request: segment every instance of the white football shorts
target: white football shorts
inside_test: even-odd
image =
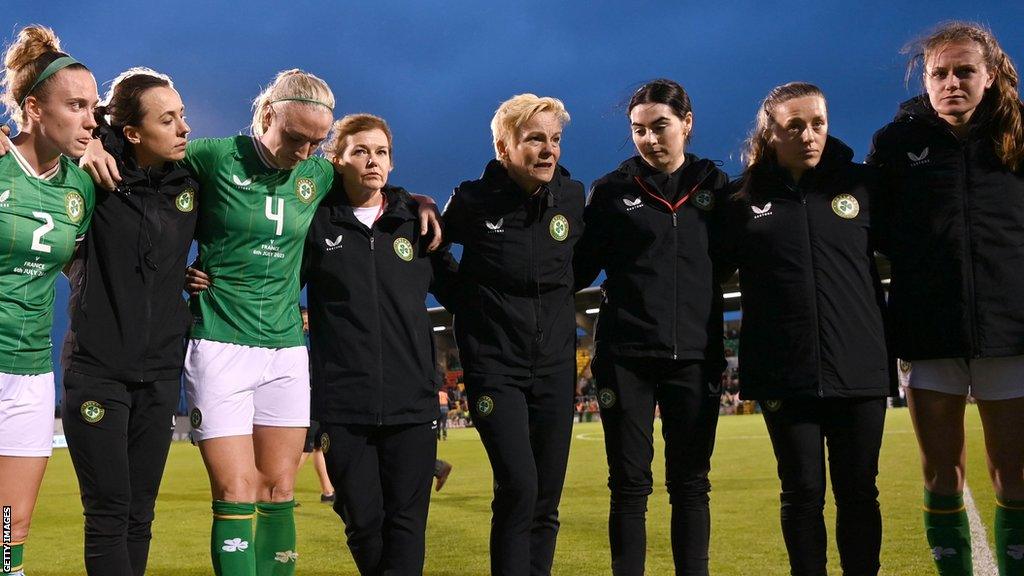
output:
[[[184,369],[185,385],[194,441],[228,436],[251,435],[254,425],[277,427],[308,427],[310,408],[310,380],[307,348],[303,346],[284,348],[262,348],[193,338],[188,345]]]
[[[908,361],[899,360],[899,373],[901,385],[916,389],[925,389],[960,396],[970,396],[984,401],[1004,400],[1024,397],[1024,356],[973,359],[951,358]]]
[[[31,457],[49,457],[52,452],[54,425],[55,403],[54,376],[52,372],[35,375],[19,375],[0,373],[0,456]]]

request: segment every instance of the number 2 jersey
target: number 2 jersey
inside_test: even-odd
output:
[[[92,180],[71,161],[62,156],[56,166],[45,174],[38,174],[13,146],[11,152],[0,158],[0,372],[21,375],[43,374],[52,371],[50,330],[52,326],[56,278],[74,253],[76,241],[83,236],[90,222],[95,200],[95,190]]]
[[[191,334],[193,338],[268,348],[281,348],[305,345],[299,310],[300,270],[305,237],[317,206],[330,188],[333,180],[333,167],[326,159],[315,157],[305,160],[292,169],[273,168],[259,143],[251,135],[221,139],[199,139],[188,144],[186,161],[202,186],[198,195],[200,213],[197,234],[201,267],[211,278],[212,286],[190,301],[195,322]]]

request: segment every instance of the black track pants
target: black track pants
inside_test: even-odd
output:
[[[648,496],[653,492],[652,460],[654,455],[653,424],[656,404],[660,411],[663,437],[665,441],[666,483],[671,505],[671,541],[676,574],[707,575],[710,522],[708,473],[710,468],[720,404],[720,374],[709,371],[701,361],[678,361],[666,359],[617,357],[599,353],[592,366],[597,385],[609,470],[610,505],[609,532],[613,574],[617,576],[642,576],[645,572],[646,538],[645,526]]]
[[[129,383],[65,371],[63,383],[62,419],[71,457],[79,483],[85,518],[85,567],[90,576],[140,576],[145,573],[148,556],[155,503],[172,436],[172,418],[179,399],[180,381],[176,379],[144,383]]]
[[[829,471],[837,507],[836,538],[844,576],[874,575],[878,573],[882,530],[876,480],[886,407],[886,398],[849,399],[831,398],[775,401],[762,401],[761,405],[778,464],[778,474],[782,483],[781,502],[781,524],[789,556],[792,576],[824,576],[826,572],[826,532],[823,514],[825,494],[825,450],[827,441]]]
[[[497,375],[467,373],[465,379],[473,420],[489,457],[494,477],[493,513],[490,538],[491,574],[497,576],[527,575],[544,576],[550,574],[559,526],[558,509],[566,471],[572,429],[575,376],[575,366],[571,365],[554,374],[522,378]]]
[[[347,543],[360,574],[364,576],[420,576],[423,570],[425,550],[425,534],[436,453],[436,433],[431,422],[420,424],[385,426],[334,424],[321,422],[321,444],[329,477],[335,488],[336,497],[334,508],[345,524]]]

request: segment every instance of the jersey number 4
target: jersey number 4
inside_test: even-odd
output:
[[[281,236],[283,232],[284,216],[284,198],[277,198],[276,211],[274,209],[274,199],[269,196],[266,198],[265,211],[265,215],[268,220],[276,223],[276,235]]]
[[[47,245],[42,242],[43,236],[54,229],[54,225],[53,220],[50,214],[43,212],[32,212],[34,217],[43,221],[43,225],[39,227],[33,232],[31,250],[47,253],[51,253],[51,246]]]

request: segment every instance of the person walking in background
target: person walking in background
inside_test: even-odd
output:
[[[440,415],[438,420],[437,433],[437,440],[447,440],[448,430],[449,397],[447,391],[442,387],[438,392],[439,411]]]

